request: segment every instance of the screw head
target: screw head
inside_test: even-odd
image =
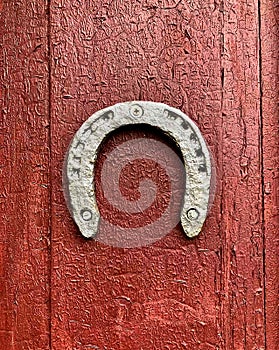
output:
[[[137,117],[137,118],[142,116],[144,112],[143,111],[142,107],[138,105],[134,105],[130,108],[130,112],[132,116]]]
[[[92,213],[89,209],[85,209],[81,211],[81,215],[84,221],[90,221],[92,218]]]
[[[192,208],[188,210],[187,213],[187,218],[191,221],[196,221],[199,217],[199,211],[197,209],[193,208]]]

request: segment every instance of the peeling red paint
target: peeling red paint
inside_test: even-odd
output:
[[[143,349],[223,349],[278,349],[278,301],[278,174],[278,11],[272,0],[190,1],[155,0],[133,1],[87,1],[53,0],[47,8],[45,1],[0,1],[1,60],[0,79],[2,94],[0,133],[0,212],[0,348],[7,350],[48,349],[58,350],[89,349],[132,350]],[[82,238],[68,213],[62,193],[61,176],[64,155],[71,138],[84,120],[95,111],[122,101],[139,100],[159,101],[181,109],[197,122],[212,152],[216,166],[217,191],[214,205],[200,236],[193,240],[186,239],[179,224],[165,238],[149,247],[126,249],[115,248]],[[100,160],[121,135],[116,135],[108,141],[100,156]],[[136,137],[137,133],[131,131],[124,137]],[[98,197],[100,207],[106,208],[102,198]]]

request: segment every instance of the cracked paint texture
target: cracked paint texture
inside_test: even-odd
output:
[[[199,349],[274,350],[278,343],[278,244],[276,236],[278,229],[278,136],[278,8],[273,0],[143,0],[139,1],[105,0],[4,1],[0,1],[0,23],[1,33],[0,102],[1,106],[0,137],[1,228],[0,247],[0,348],[6,350],[49,349],[58,350]],[[179,224],[162,240],[148,247],[129,249],[113,248],[81,237],[68,212],[63,196],[61,180],[64,155],[73,136],[83,122],[96,111],[117,103],[132,100],[158,101],[180,109],[197,123],[213,154],[216,171],[216,198],[201,235],[193,240],[186,239]],[[110,141],[112,145],[125,135],[117,134]],[[139,131],[129,131],[129,137],[136,138]],[[100,161],[109,148],[103,148]]]

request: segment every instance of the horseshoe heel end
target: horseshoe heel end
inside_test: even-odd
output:
[[[206,217],[202,218],[200,215],[197,219],[195,216],[195,209],[192,208],[182,213],[181,218],[181,224],[185,233],[187,237],[192,238],[193,238],[199,235],[201,231],[204,224],[205,218]],[[194,215],[191,218],[190,215]]]
[[[69,210],[82,235],[86,238],[95,238],[98,232],[99,228],[100,216],[95,197],[95,193],[92,197],[92,188],[87,184],[88,180],[88,176],[86,177],[80,178],[80,173],[72,170],[78,169],[76,165],[76,153],[72,154],[70,149],[67,155],[65,165],[63,169],[63,186],[65,199]],[[89,175],[89,182],[91,182],[91,178]]]
[[[199,235],[201,231],[205,220],[201,221],[200,219],[199,221],[194,223],[189,220],[186,216],[187,215],[182,215],[181,218],[181,224],[183,228],[183,230],[187,237],[192,238],[193,238]]]

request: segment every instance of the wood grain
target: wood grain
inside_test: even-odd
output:
[[[222,141],[223,184],[222,193],[222,220],[221,224],[223,235],[222,257],[223,287],[224,296],[222,313],[225,349],[261,349],[265,347],[263,257],[262,205],[261,180],[260,121],[259,50],[258,27],[259,23],[258,12],[258,3],[252,0],[244,1],[224,1],[224,49],[222,55],[224,74],[223,72],[222,127],[223,132]]]
[[[39,349],[68,350],[100,349],[104,350],[177,349],[223,350],[234,349],[276,349],[279,341],[279,317],[278,302],[279,280],[278,203],[279,193],[278,158],[279,151],[278,128],[278,6],[271,0],[203,0],[82,1],[70,0],[6,1],[0,1],[0,100],[1,108],[0,131],[0,197],[2,234],[0,240],[0,349],[11,350]],[[187,240],[179,224],[163,239],[148,247],[128,249],[118,248],[83,239],[69,214],[63,197],[62,174],[64,155],[73,136],[84,120],[99,109],[127,100],[149,100],[162,102],[181,109],[198,124],[212,152],[216,171],[216,194],[214,203],[201,235],[197,239]],[[122,140],[149,137],[171,145],[161,134],[140,129],[116,133],[107,141],[100,154],[96,174],[100,173],[103,160]],[[144,164],[142,171],[131,173],[131,178],[138,174],[135,183],[151,170]],[[105,201],[97,190],[99,207],[109,216]],[[164,180],[154,173],[151,177],[155,182]],[[127,195],[134,196],[132,185]],[[123,182],[128,182],[129,168]]]
[[[279,160],[279,111],[278,107],[279,93],[279,71],[278,67],[279,57],[279,8],[275,1],[263,0],[261,3],[261,40],[262,62],[262,107],[263,129],[263,170],[264,190],[265,254],[266,303],[266,323],[267,349],[274,349],[278,347],[279,341],[279,239],[278,235],[279,217],[279,174],[278,170]]]
[[[82,4],[65,1],[52,3],[52,73],[53,77],[52,100],[53,199],[53,271],[52,300],[53,314],[52,349],[65,349],[93,347],[103,349],[121,349],[196,348],[198,343],[200,349],[213,348],[221,344],[218,310],[220,302],[220,239],[217,219],[220,215],[217,203],[202,236],[195,241],[187,240],[180,229],[176,228],[168,237],[153,246],[141,249],[123,250],[86,241],[81,238],[66,209],[61,186],[61,173],[63,157],[71,138],[83,120],[97,110],[120,101],[139,99],[166,102],[187,112],[200,124],[211,147],[217,151],[218,145],[216,141],[221,131],[221,107],[220,12],[212,5],[195,4],[193,9],[185,2],[170,10],[171,3],[125,2],[120,1]],[[216,202],[220,204],[220,193]]]
[[[149,0],[138,2],[109,1],[80,3],[67,0],[55,0],[51,5],[52,101],[52,161],[53,203],[52,340],[52,349],[161,349],[265,349],[264,311],[263,250],[260,125],[259,43],[258,34],[258,4],[253,1],[163,1]],[[134,99],[160,101],[181,109],[192,117],[200,127],[214,155],[217,173],[216,200],[203,232],[197,240],[187,240],[178,226],[165,239],[150,247],[130,250],[122,250],[82,239],[65,208],[61,184],[61,173],[63,158],[70,140],[83,121],[95,111],[115,103]]]
[[[0,30],[1,34],[0,69],[1,106],[0,127],[0,202],[1,209],[0,266],[0,348],[6,350],[49,349],[49,280],[50,274],[48,241],[49,237],[49,151],[48,77],[47,10],[45,1],[11,1],[0,2]]]

